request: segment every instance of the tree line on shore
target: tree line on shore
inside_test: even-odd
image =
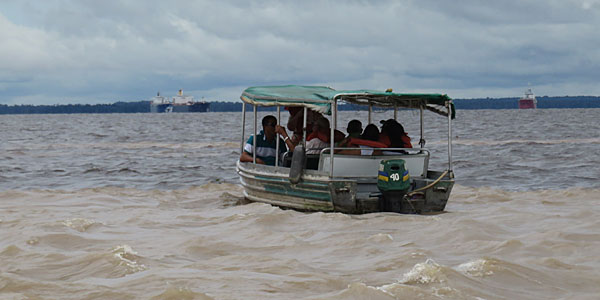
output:
[[[62,114],[85,113],[150,113],[150,101],[144,101],[124,102],[121,101],[110,104],[91,104],[37,105],[12,105],[0,104],[0,114]],[[574,96],[552,97],[544,96],[542,97],[537,97],[538,102],[537,107],[541,109],[546,108],[600,108],[600,97],[594,96]],[[475,99],[453,99],[456,109],[514,109],[518,108],[518,98],[479,98]],[[242,112],[242,102],[220,102],[210,102],[210,106],[209,111],[216,112]],[[366,107],[349,104],[343,104],[338,107],[339,110],[366,110]],[[259,111],[275,111],[275,107],[259,107]]]

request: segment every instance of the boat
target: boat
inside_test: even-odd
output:
[[[528,89],[525,93],[525,94],[522,98],[518,100],[518,105],[519,109],[536,109],[537,107],[537,100],[534,95],[531,89]]]
[[[414,214],[440,213],[444,211],[455,181],[452,166],[452,119],[456,116],[452,99],[444,94],[409,94],[395,93],[390,90],[383,91],[367,90],[335,90],[329,87],[288,85],[276,86],[250,87],[243,91],[241,98],[243,103],[240,154],[244,149],[246,138],[246,106],[251,105],[254,113],[253,134],[257,134],[257,106],[277,107],[277,120],[281,125],[281,107],[300,107],[306,116],[309,109],[331,117],[330,140],[334,140],[339,104],[353,104],[369,108],[368,124],[372,123],[372,111],[374,107],[394,110],[394,119],[397,119],[398,109],[408,109],[420,111],[420,139],[418,148],[375,148],[392,154],[371,156],[340,154],[340,149],[353,149],[334,146],[323,149],[317,154],[306,154],[307,120],[303,120],[303,138],[292,152],[286,152],[281,158],[277,155],[274,166],[257,164],[255,152],[251,162],[242,162],[238,160],[236,169],[242,186],[245,199],[251,202],[262,202],[288,209],[304,211],[338,212],[352,214],[387,212]],[[446,170],[430,170],[431,151],[425,148],[424,125],[423,115],[426,111],[446,117],[448,125],[448,162]],[[279,144],[275,153],[279,153]]]
[[[160,95],[159,91],[156,96],[151,99],[150,110],[153,113],[187,112],[205,112],[209,111],[210,103],[203,101],[194,101],[193,96],[183,95],[183,91],[180,89],[177,95],[169,99],[166,97]]]

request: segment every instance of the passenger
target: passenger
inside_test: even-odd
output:
[[[381,131],[379,141],[387,145],[387,147],[390,147],[391,146],[391,142],[389,137],[388,134],[388,127],[390,123],[397,122],[393,119],[389,119],[387,120],[382,120],[380,121],[381,127]]]
[[[347,131],[348,135],[347,138],[351,138],[349,137],[356,138],[360,138],[361,135],[363,130],[362,127],[362,123],[358,120],[354,119],[349,122],[347,126]]]
[[[404,130],[403,126],[399,123],[393,119],[386,120],[388,121],[383,121],[382,132],[383,138],[380,138],[380,141],[387,142],[389,148],[412,148],[411,140]],[[399,153],[406,154],[407,152],[403,150],[390,150],[388,151],[384,151],[383,154],[390,155],[398,154]]]
[[[403,126],[394,119],[390,119],[383,121],[381,121],[382,125],[381,133],[379,141],[387,145],[391,148],[412,148],[411,140],[404,130]]]
[[[398,123],[400,129],[402,133],[401,138],[404,148],[413,148],[412,144],[411,143],[411,139],[405,131],[402,125]]]
[[[360,138],[361,135],[363,130],[362,127],[362,123],[358,120],[354,119],[349,122],[347,126],[347,130],[348,134],[345,138],[337,143],[336,142],[336,147],[348,147],[351,138]]]
[[[336,129],[334,131],[334,142],[337,143],[338,143],[345,139],[345,137],[344,133]]]
[[[290,117],[287,123],[287,129],[293,134],[290,138],[293,144],[296,145],[301,141],[303,136],[304,108],[302,107],[286,107],[285,109],[290,112]],[[307,135],[312,132],[312,125],[318,118],[323,117],[321,114],[310,109],[307,109]]]
[[[275,165],[276,145],[276,133],[277,119],[271,115],[267,115],[262,120],[262,124],[263,128],[257,136],[256,145],[257,146],[256,153],[256,163],[270,165]],[[250,136],[245,145],[244,150],[240,157],[240,162],[253,162],[254,136]],[[279,155],[280,155],[286,152],[286,144],[283,139],[279,139],[280,146],[279,147]]]
[[[382,154],[381,150],[375,150],[375,148],[386,148],[387,146],[379,141],[379,131],[376,125],[370,123],[365,129],[360,138],[350,138],[347,144],[347,147],[354,148],[361,148],[359,149],[355,149],[341,150],[337,153],[343,154],[358,155],[380,155]]]
[[[329,120],[322,116],[312,123],[312,133],[307,137],[306,148],[306,154],[319,154],[322,149],[329,147],[329,142],[330,128]]]

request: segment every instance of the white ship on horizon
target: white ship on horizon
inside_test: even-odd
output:
[[[180,89],[177,95],[170,99],[166,97],[160,95],[159,91],[156,96],[151,99],[150,110],[153,113],[185,112],[207,112],[209,109],[210,103],[203,101],[194,101],[194,97],[190,95],[184,95],[182,89]]]

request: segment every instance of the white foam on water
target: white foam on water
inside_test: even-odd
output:
[[[397,283],[393,283],[377,287],[377,289],[385,293],[390,295],[394,295],[396,290],[406,287],[406,285],[401,283],[395,282]]]
[[[403,275],[403,279],[399,282],[404,284],[415,283],[424,284],[445,282],[447,279],[443,273],[442,266],[441,266],[431,259],[427,259],[427,261],[423,263],[419,263],[414,266],[411,270]]]
[[[84,232],[90,227],[97,223],[97,222],[90,220],[82,218],[72,218],[74,219],[69,219],[62,222],[63,225],[70,228],[80,232]]]
[[[111,250],[113,254],[119,261],[119,266],[125,266],[132,272],[137,272],[146,270],[147,268],[146,266],[137,262],[138,257],[138,253],[133,250],[129,245],[123,245],[117,246]]]
[[[393,241],[393,237],[389,234],[379,233],[372,236],[368,237],[368,240],[373,242],[382,243],[389,242]]]
[[[396,299],[395,295],[385,290],[378,287],[373,287],[365,284],[361,282],[355,282],[348,285],[346,289],[333,295],[330,295],[323,298],[328,299],[342,299],[346,300],[353,299]],[[322,297],[317,299],[323,299]]]
[[[458,271],[464,274],[473,276],[477,277],[481,277],[493,275],[495,273],[491,269],[492,265],[491,261],[482,258],[462,264],[455,268]]]
[[[464,294],[463,296],[460,291],[454,288],[450,287],[444,287],[438,288],[434,287],[431,289],[433,295],[438,297],[441,298],[455,299],[466,298]]]

